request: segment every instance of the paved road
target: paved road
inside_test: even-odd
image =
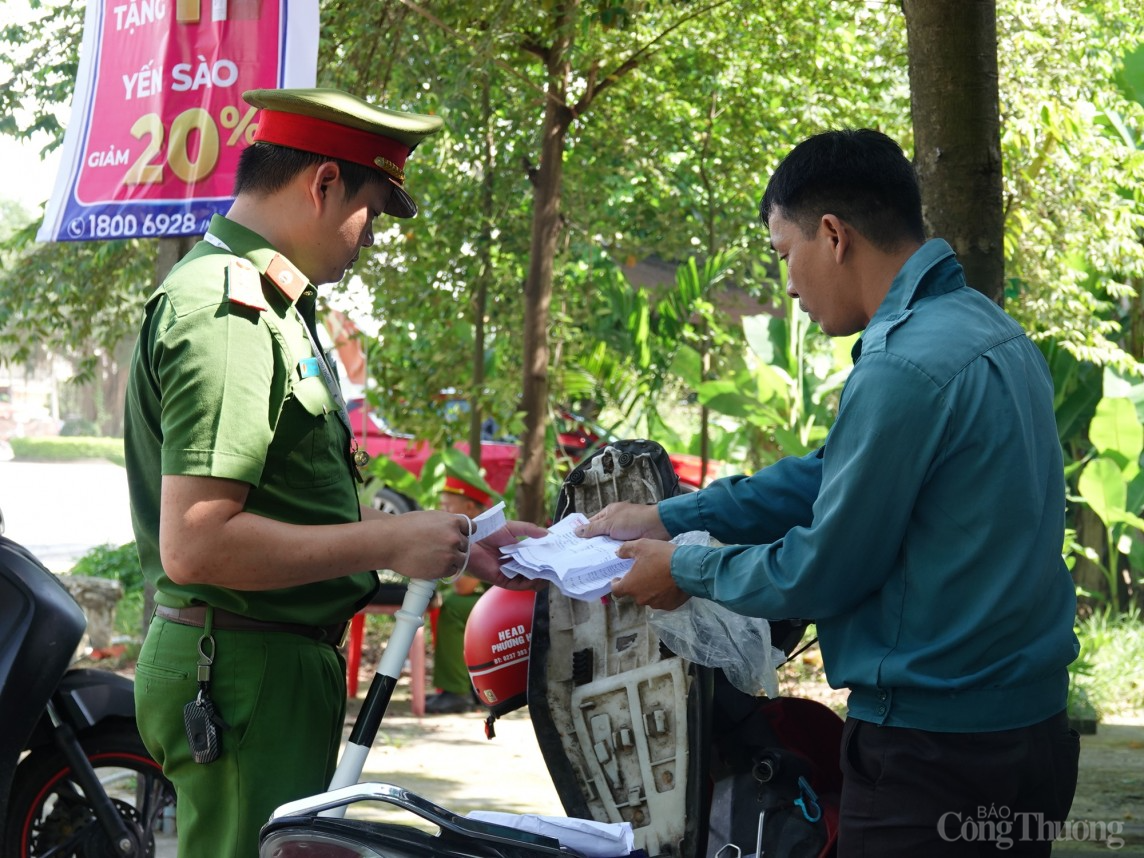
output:
[[[40,463],[8,461],[0,463],[0,505],[6,524],[5,535],[29,549],[53,572],[67,572],[77,559],[93,547],[106,544],[121,545],[134,539],[131,527],[125,469],[105,461],[54,463]]]

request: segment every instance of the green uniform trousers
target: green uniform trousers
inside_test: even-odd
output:
[[[448,593],[442,597],[442,606],[437,620],[434,651],[433,685],[442,690],[465,696],[471,694],[472,686],[464,655],[464,633],[467,620],[481,594],[462,595],[455,593]]]
[[[335,769],[345,713],[345,671],[343,659],[333,647],[285,632],[214,631],[215,653],[209,693],[228,728],[221,732],[221,757],[208,764],[195,763],[190,754],[182,709],[197,696],[198,643],[203,629],[153,619],[136,667],[135,693],[137,720],[144,743],[177,790],[178,858],[256,858],[259,831],[275,808],[288,801],[324,792]]]

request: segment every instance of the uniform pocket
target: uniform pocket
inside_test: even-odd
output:
[[[197,635],[202,635],[200,630],[160,621],[152,624],[139,655],[135,669],[135,685],[142,688],[146,693],[166,693],[174,687],[185,683],[193,687],[196,683]]]
[[[153,680],[160,682],[184,682],[190,678],[189,672],[162,665],[137,662],[135,671],[137,683],[142,676],[144,683]]]
[[[141,737],[149,753],[167,770],[171,762],[187,757],[187,742],[183,726],[182,709],[197,694],[196,659],[196,642],[201,630],[157,621],[151,625],[135,668],[134,691],[137,726]]]
[[[284,479],[288,485],[298,488],[310,488],[328,485],[344,479],[347,467],[344,460],[348,439],[339,417],[339,408],[321,376],[313,376],[295,382],[290,399],[284,404],[277,431],[284,443],[281,448],[284,453]]]

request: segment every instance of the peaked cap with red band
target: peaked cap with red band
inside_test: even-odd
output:
[[[384,174],[394,186],[385,214],[407,219],[416,215],[417,205],[404,187],[405,178],[404,167],[408,156],[423,139],[442,128],[441,117],[390,110],[377,107],[340,90],[323,88],[305,89],[260,89],[243,93],[244,101],[260,109],[254,140],[292,148],[370,167]]]
[[[474,501],[483,507],[487,507],[491,499],[489,494],[463,480],[447,474],[443,491],[448,493],[461,495]]]

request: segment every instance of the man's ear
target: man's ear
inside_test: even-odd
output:
[[[830,242],[836,262],[840,264],[844,261],[846,254],[850,247],[853,238],[849,225],[834,214],[824,214],[821,219],[819,228]]]
[[[319,206],[323,205],[328,199],[332,186],[339,183],[341,176],[339,165],[333,161],[324,161],[313,168],[309,183],[309,190],[315,204]]]

